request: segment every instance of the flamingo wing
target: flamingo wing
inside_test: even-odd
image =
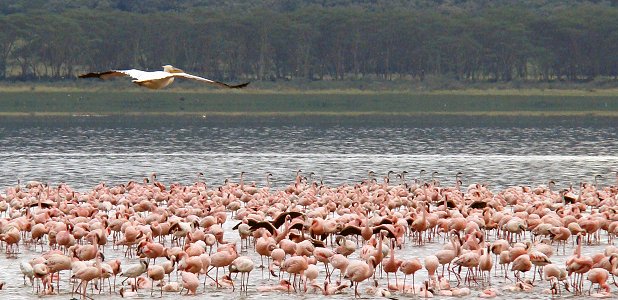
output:
[[[299,212],[289,211],[291,212],[284,212],[279,214],[272,222],[273,225],[277,228],[284,224],[286,216],[288,216],[289,215],[291,219],[297,218],[305,215],[303,213]]]
[[[262,222],[258,222],[254,225],[250,227],[250,230],[254,231],[258,229],[259,228],[264,228],[272,234],[274,235],[276,233],[276,229],[270,222],[266,221],[260,221]]]
[[[259,221],[251,218],[247,218],[247,225],[251,226],[250,227],[255,225],[261,221]],[[240,225],[244,223],[243,222],[239,222],[239,223],[235,225],[232,229],[235,230],[237,230]]]
[[[285,219],[287,215],[287,213],[285,212],[281,213],[272,221],[273,226],[276,228],[278,228],[285,223]]]
[[[390,227],[383,224],[384,225],[377,226],[373,228],[373,233],[376,234],[381,232],[382,231],[386,231],[389,238],[396,238],[396,236],[393,231]]]
[[[304,223],[301,221],[296,221],[291,224],[290,225],[290,229],[296,229],[300,231],[302,231],[304,228]]]
[[[310,240],[313,246],[316,247],[321,247],[325,248],[326,246],[324,242],[320,240],[314,239],[312,239]]]
[[[378,224],[378,225],[389,224],[393,224],[393,221],[392,220],[387,218],[383,218]]]
[[[240,225],[244,223],[243,222],[239,222],[239,223],[235,225],[232,229],[233,230],[237,230]]]
[[[354,235],[359,235],[361,234],[361,230],[359,227],[350,225],[351,226],[347,226],[340,231],[339,234],[343,236]]]

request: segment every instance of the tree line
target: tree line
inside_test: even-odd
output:
[[[243,11],[193,9],[159,12],[141,12],[80,8],[73,8],[54,13],[44,10],[0,14],[0,80],[16,80],[73,78],[81,72],[123,68],[159,69],[162,64],[172,64],[181,68],[220,79],[288,80],[297,79],[320,80],[350,80],[367,78],[423,80],[428,75],[446,76],[465,81],[557,80],[583,81],[603,77],[615,78],[618,74],[618,9],[610,5],[587,4],[549,10],[537,10],[522,6],[502,6],[471,10],[399,9],[394,8],[374,9],[359,6],[333,7],[310,5],[287,11],[259,8]]]

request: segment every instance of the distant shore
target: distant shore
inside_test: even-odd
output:
[[[561,116],[594,117],[618,117],[618,89],[497,89],[430,90],[374,90],[344,89],[306,89],[284,88],[270,89],[260,88],[259,83],[244,90],[229,90],[198,87],[194,85],[178,85],[168,89],[156,91],[143,89],[124,82],[100,83],[88,83],[83,85],[73,84],[0,84],[0,116],[190,116],[197,117],[220,116],[252,116],[259,117],[292,116],[341,116],[360,117],[369,115],[378,116],[444,116],[455,115],[464,116],[511,117],[518,116],[541,117]]]
[[[158,116],[165,117],[188,117],[203,118],[226,117],[246,117],[265,118],[288,117],[378,117],[426,117],[430,116],[439,117],[457,116],[478,117],[576,117],[607,118],[618,118],[618,112],[585,111],[581,112],[542,112],[513,111],[509,112],[463,112],[441,113],[432,112],[422,113],[410,113],[354,112],[269,112],[265,113],[247,112],[136,112],[98,113],[94,112],[90,113],[54,112],[0,112],[0,117],[116,117],[120,116],[135,117],[154,117]]]
[[[232,91],[198,84],[190,82],[176,82],[171,86],[162,90],[153,91],[138,87],[125,80],[108,81],[84,80],[68,80],[56,82],[0,82],[0,92],[110,92],[108,91],[142,93],[146,92],[167,93],[195,93],[224,94],[234,93],[255,94],[388,94],[419,94],[476,95],[519,95],[548,96],[618,96],[618,84],[597,86],[593,84],[563,83],[535,83],[519,85],[512,82],[498,83],[454,84],[436,85],[402,81],[359,81],[341,81],[279,82],[253,82],[245,89]]]

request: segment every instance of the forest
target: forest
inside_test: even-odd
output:
[[[0,4],[0,76],[2,81],[61,80],[72,79],[81,72],[126,68],[159,69],[162,64],[172,64],[185,70],[224,80],[248,79],[265,81],[314,80],[355,80],[366,79],[423,81],[426,76],[441,76],[464,82],[552,81],[585,82],[603,78],[613,82],[618,74],[618,1],[525,1],[453,0],[449,1],[357,0],[278,0],[262,1],[240,0],[154,0],[134,1],[112,0],[3,0]]]

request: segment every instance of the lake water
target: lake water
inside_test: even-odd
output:
[[[408,171],[410,179],[418,177],[421,169],[427,170],[426,180],[435,171],[437,180],[452,185],[455,173],[464,172],[464,184],[480,182],[497,189],[513,185],[539,185],[553,179],[560,188],[583,181],[592,181],[595,175],[602,175],[601,184],[615,184],[618,167],[618,121],[613,119],[511,118],[388,118],[384,117],[331,119],[319,118],[268,118],[262,119],[222,118],[151,118],[77,117],[72,118],[0,119],[0,188],[16,184],[18,177],[25,181],[36,180],[53,184],[64,182],[78,189],[88,189],[102,181],[112,184],[141,179],[155,171],[162,182],[193,182],[199,172],[204,172],[207,183],[220,185],[226,178],[237,179],[241,171],[247,172],[246,179],[264,185],[266,171],[274,174],[275,186],[288,185],[298,169],[314,173],[326,183],[333,185],[356,182],[366,177],[369,170],[384,175],[390,170],[397,172]]]
[[[198,172],[203,172],[209,185],[220,185],[227,177],[237,182],[240,171],[246,171],[246,180],[263,185],[267,171],[273,174],[275,188],[289,185],[298,169],[307,174],[312,171],[328,185],[356,183],[367,177],[367,172],[371,170],[383,177],[390,169],[396,172],[409,171],[407,179],[418,178],[420,169],[426,170],[425,180],[435,171],[435,178],[445,185],[452,185],[456,172],[463,172],[464,184],[487,183],[494,192],[513,185],[540,185],[552,180],[561,188],[584,181],[593,182],[595,175],[603,175],[598,184],[605,185],[615,184],[618,167],[618,119],[556,118],[425,117],[415,118],[388,117],[329,118],[311,117],[285,118],[255,118],[245,119],[236,117],[198,118],[172,117],[68,117],[64,118],[0,118],[0,189],[15,185],[20,178],[22,182],[36,180],[56,185],[63,181],[79,191],[88,191],[101,181],[112,185],[144,178],[155,172],[163,183],[179,182],[187,184],[195,182]],[[0,276],[8,285],[6,292],[14,298],[31,299],[35,297],[29,287],[23,287],[17,263]],[[273,297],[256,293],[254,286],[264,282],[257,271],[252,274],[249,297],[257,299]],[[439,242],[415,250],[415,256],[441,249]],[[208,294],[214,298],[232,295],[230,291],[218,290]],[[38,254],[23,248],[18,260],[26,259]],[[413,256],[411,244],[403,250],[402,258]],[[67,288],[63,288],[65,295],[49,297],[55,299],[68,299]],[[223,228],[230,229],[236,221],[228,221]],[[149,293],[145,289],[138,297],[149,298]],[[528,298],[532,295],[514,295],[515,298]],[[7,260],[2,254],[0,264],[6,264]],[[338,297],[344,299],[350,296],[350,292]],[[165,294],[166,298],[172,299],[174,294]],[[546,297],[534,293],[535,298]]]

